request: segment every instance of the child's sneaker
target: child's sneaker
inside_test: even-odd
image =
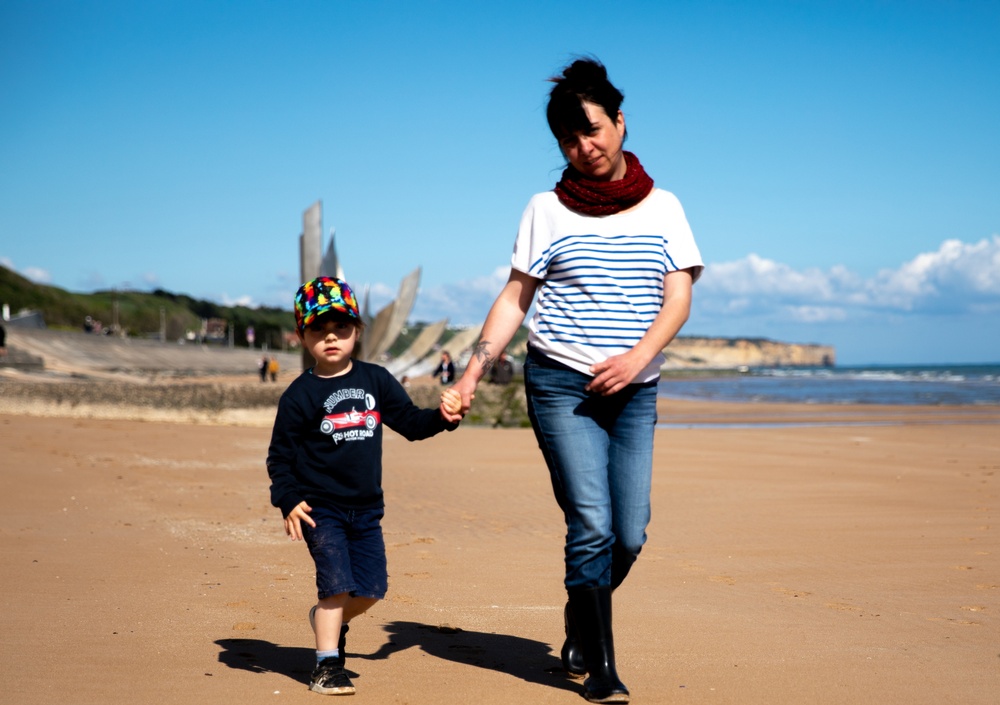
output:
[[[317,665],[311,676],[310,690],[324,695],[350,695],[355,693],[356,689],[344,669],[343,662],[340,658],[325,658]]]

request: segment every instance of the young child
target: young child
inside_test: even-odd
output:
[[[304,539],[315,562],[318,602],[308,614],[316,636],[317,662],[309,688],[321,694],[346,695],[356,691],[345,669],[345,641],[349,622],[384,597],[388,586],[385,548],[380,522],[384,512],[381,463],[383,423],[413,442],[457,427],[457,416],[442,409],[419,409],[397,381],[384,367],[351,359],[363,327],[355,296],[346,282],[321,276],[299,287],[294,302],[298,336],[317,364],[294,380],[280,398],[267,459],[272,504],[283,512],[285,533],[293,540]]]

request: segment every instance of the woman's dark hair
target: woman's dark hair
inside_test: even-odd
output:
[[[547,120],[552,133],[557,139],[581,130],[590,130],[591,124],[582,106],[583,101],[599,104],[613,121],[617,119],[617,115],[624,98],[624,94],[608,80],[606,67],[595,59],[577,59],[564,69],[561,76],[548,79],[555,84],[551,91],[546,113]]]

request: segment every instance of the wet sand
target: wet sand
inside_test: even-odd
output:
[[[656,446],[652,520],[647,546],[628,581],[614,596],[619,671],[637,703],[831,703],[996,703],[1000,694],[1000,408],[843,407],[665,402]],[[0,422],[3,492],[0,496],[0,595],[0,703],[318,703],[325,698],[306,690],[314,649],[306,615],[315,595],[311,561],[303,545],[284,538],[279,513],[269,506],[264,465],[271,411],[207,420],[163,411],[138,421],[134,412],[89,414],[22,401],[2,407]],[[357,703],[580,703],[579,687],[558,670],[562,633],[562,524],[530,429],[465,428],[413,445],[390,433],[385,444],[386,534],[391,578],[389,597],[351,625],[347,667],[356,672]]]

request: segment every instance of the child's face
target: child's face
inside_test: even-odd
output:
[[[301,336],[305,347],[316,361],[315,374],[326,377],[344,374],[350,367],[352,354],[357,341],[357,328],[353,323],[329,316],[320,316],[302,331]]]

